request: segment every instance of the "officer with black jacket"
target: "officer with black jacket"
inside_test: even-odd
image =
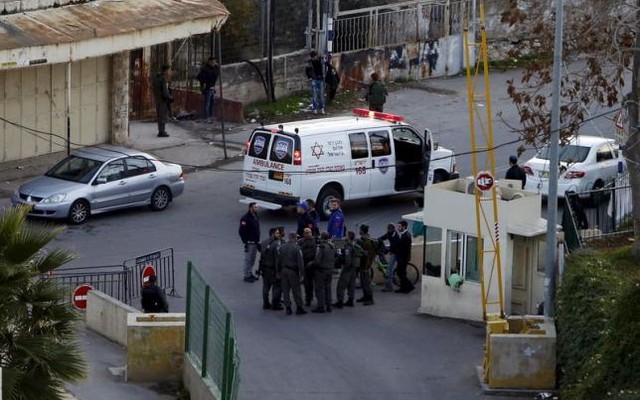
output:
[[[310,307],[313,300],[314,292],[314,273],[313,262],[315,258],[317,247],[317,242],[314,236],[311,228],[304,228],[302,238],[297,241],[302,253],[304,266],[304,278],[303,283],[305,295],[305,306]]]
[[[240,219],[239,235],[244,246],[244,281],[250,283],[259,279],[253,275],[253,266],[254,266],[257,254],[257,249],[260,239],[260,227],[258,215],[259,207],[256,202],[251,202],[248,207],[248,212]]]
[[[331,312],[332,290],[331,291],[332,276],[335,263],[336,251],[335,247],[331,240],[329,233],[325,231],[321,233],[320,240],[317,249],[315,258],[313,263],[315,272],[314,279],[317,302],[317,307],[311,312],[320,313]]]
[[[260,244],[260,249],[261,255],[259,263],[259,268],[262,275],[263,287],[262,291],[263,299],[263,309],[282,310],[281,297],[282,299],[280,281],[276,270],[278,256],[282,242],[280,238],[280,230],[272,227],[269,232],[271,236]],[[270,302],[270,294],[272,295]]]
[[[292,314],[290,293],[293,293],[294,300],[296,304],[296,315],[306,314],[303,305],[301,290],[301,281],[304,276],[304,269],[302,253],[297,243],[297,237],[296,233],[291,232],[288,237],[288,241],[281,246],[278,256],[277,263],[277,268],[280,278],[282,287],[284,303],[287,316]]]

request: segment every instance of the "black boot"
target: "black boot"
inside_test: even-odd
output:
[[[360,298],[355,301],[359,303],[366,301],[366,297],[364,296]]]
[[[326,308],[326,312],[329,313],[333,312],[332,311],[332,307],[331,306],[327,306]]]
[[[372,297],[369,297],[363,301],[363,305],[368,306],[373,305],[374,303],[374,301]]]
[[[287,306],[286,309],[286,314],[288,315],[292,315],[292,308],[289,306]]]
[[[267,301],[268,302],[263,302],[263,309],[266,310],[270,309],[271,308],[271,304]]]
[[[353,298],[349,298],[344,304],[344,306],[349,307],[354,307],[354,300]]]
[[[338,309],[342,309],[343,307],[343,302],[340,300],[338,300],[338,301],[332,304],[332,306]]]
[[[325,313],[325,308],[321,306],[320,306],[316,307],[316,308],[312,310],[312,313]]]
[[[284,308],[282,304],[274,301],[271,308],[273,310],[283,310]]]
[[[303,315],[308,313],[305,311],[303,307],[299,306],[298,306],[296,310],[296,315]]]

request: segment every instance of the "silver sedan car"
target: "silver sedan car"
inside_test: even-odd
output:
[[[17,205],[31,205],[30,216],[54,219],[65,219],[74,224],[82,224],[91,215],[123,208],[148,205],[155,211],[164,210],[174,198],[184,192],[184,174],[180,165],[160,161],[148,154],[122,147],[109,146],[83,148],[74,152],[43,175],[20,186],[12,195],[12,204]]]

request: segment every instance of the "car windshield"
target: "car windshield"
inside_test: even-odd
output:
[[[574,163],[583,162],[587,157],[589,153],[590,147],[585,146],[571,145],[565,145],[559,147],[559,161],[564,162],[570,163]],[[537,158],[549,160],[549,147],[547,146],[543,148],[538,152]]]
[[[46,176],[80,183],[88,183],[99,169],[103,162],[71,155],[63,160],[52,168],[45,174]]]

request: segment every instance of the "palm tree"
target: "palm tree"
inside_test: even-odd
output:
[[[65,250],[44,250],[46,246],[61,232],[62,228],[53,228],[26,222],[27,208],[6,208],[0,211],[0,366],[2,370],[2,400],[53,400],[62,398],[65,383],[79,380],[85,376],[87,367],[75,338],[75,324],[81,316],[65,299],[65,294],[54,282],[40,279],[43,274],[60,267],[75,257]]]

